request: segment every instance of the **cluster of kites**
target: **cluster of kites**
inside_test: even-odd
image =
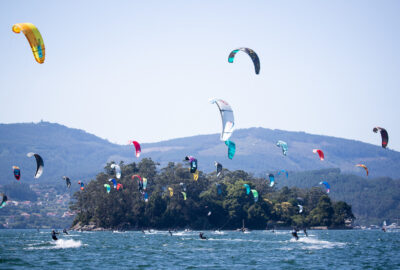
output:
[[[234,130],[235,121],[233,111],[230,105],[225,100],[219,99],[212,99],[209,103],[217,105],[221,116],[222,124],[222,131],[219,139],[227,146],[227,155],[229,159],[233,159],[236,151],[236,144],[230,138]],[[31,23],[18,23],[12,26],[12,31],[17,34],[22,32],[27,39],[32,50],[33,55],[36,61],[41,64],[45,62],[45,47],[42,36],[36,26]],[[228,62],[233,63],[236,55],[239,51],[246,53],[251,59],[254,65],[255,73],[258,75],[260,71],[260,61],[258,55],[251,49],[242,47],[231,51],[228,57]],[[111,178],[104,186],[106,192],[110,194],[112,187],[118,191],[123,189],[123,185],[117,181],[121,178],[121,170],[120,166],[112,163],[111,167],[115,172],[115,178]],[[132,176],[132,181],[137,181],[139,190],[142,195],[144,200],[148,202],[147,183],[147,179],[137,174]],[[192,156],[186,156],[184,162],[189,163],[189,170],[196,182],[199,178],[198,163],[196,158]],[[31,152],[26,155],[29,157],[35,157],[37,167],[33,178],[39,178],[43,172],[44,163],[42,157],[38,154]],[[386,149],[389,139],[387,131],[383,128],[379,127],[374,127],[372,132],[380,132],[382,140],[382,147]],[[243,184],[247,195],[252,195],[256,203],[258,200],[258,193],[256,189],[251,189],[248,184]],[[288,144],[284,141],[280,140],[275,144],[282,150],[282,154],[286,156],[288,152]],[[129,143],[134,145],[136,158],[139,158],[141,151],[140,144],[136,141],[129,141]],[[17,166],[13,166],[12,168],[16,180],[20,180],[21,176],[21,169]],[[221,176],[223,168],[221,163],[215,161],[215,165],[218,179]],[[320,149],[313,149],[313,153],[317,154],[322,162],[325,158],[324,152]],[[273,187],[276,183],[274,174],[268,174],[270,188]],[[180,194],[182,194],[184,200],[186,200],[186,186],[182,182]],[[322,181],[318,184],[324,185],[327,193],[330,193],[330,185],[326,181]],[[69,177],[63,176],[65,182],[67,187],[71,188],[71,181]],[[1,208],[6,205],[7,197],[4,193],[2,196]],[[216,183],[217,194],[222,194],[221,184]],[[357,164],[354,166],[364,168],[368,177],[368,168],[363,164]],[[174,191],[172,187],[168,187],[169,197],[174,196]],[[288,172],[284,170],[280,170],[277,175],[285,174],[288,179]],[[81,190],[84,190],[84,182],[78,181]],[[303,207],[298,205],[300,214],[303,211]]]

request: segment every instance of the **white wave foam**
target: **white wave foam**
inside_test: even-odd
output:
[[[72,239],[68,239],[66,240],[62,239],[58,239],[57,241],[50,241],[44,242],[46,241],[40,241],[40,243],[28,244],[28,248],[23,248],[25,249],[30,250],[34,250],[53,249],[57,249],[74,248],[78,248],[82,246],[82,242],[80,241],[76,241]]]
[[[52,248],[58,248],[56,249],[63,248],[61,249],[70,248],[78,248],[82,246],[82,242],[80,241],[76,241],[72,239],[66,239],[68,240],[60,239],[56,241],[55,242],[55,247]]]
[[[314,238],[306,237],[302,237],[298,239],[300,240],[295,240],[293,237],[289,242],[293,243],[297,243],[301,244],[301,249],[309,250],[322,249],[329,249],[338,247],[342,247],[346,244],[345,243],[337,242],[331,242]]]
[[[181,236],[188,235],[188,233],[184,232],[176,232],[172,234],[175,236]]]

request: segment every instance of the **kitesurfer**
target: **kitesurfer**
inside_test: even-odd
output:
[[[299,238],[297,232],[296,228],[295,230],[294,228],[291,233],[292,235],[296,240],[296,242]]]
[[[170,235],[171,237],[172,235],[172,234],[171,230],[168,230],[168,231]]]
[[[208,239],[204,236],[203,232],[200,232],[199,235],[200,239],[204,240]]]
[[[307,231],[305,227],[303,230],[303,231],[306,237],[308,237]]]
[[[56,240],[54,241],[58,240],[58,237],[57,239],[56,234],[60,234],[59,233],[54,231],[55,230],[52,230],[51,235],[53,240]]]
[[[68,235],[67,229],[64,228],[63,231],[63,233]]]

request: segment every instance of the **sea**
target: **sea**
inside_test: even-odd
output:
[[[198,231],[174,231],[171,236],[168,231],[146,230],[144,233],[140,231],[123,231],[80,232],[70,231],[67,236],[61,232],[57,241],[52,240],[50,230],[0,230],[0,269],[231,269],[370,269],[400,269],[400,231],[360,230],[309,230],[307,238],[302,231],[297,242],[292,236],[290,231],[249,231],[244,233],[236,231],[203,231],[206,240],[200,240]]]

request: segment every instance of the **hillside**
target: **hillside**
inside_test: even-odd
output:
[[[386,176],[396,178],[400,176],[400,153],[392,150],[386,150],[377,145],[368,144],[357,141],[318,135],[313,135],[302,132],[291,132],[259,128],[236,130],[231,139],[236,143],[236,154],[233,160],[227,159],[227,148],[219,139],[219,134],[194,136],[153,143],[143,143],[141,159],[147,157],[151,158],[163,167],[170,161],[181,162],[186,155],[192,155],[197,157],[199,161],[199,169],[206,172],[214,170],[214,161],[217,160],[230,170],[244,170],[260,176],[265,173],[283,168],[290,171],[300,171],[315,170],[327,168],[339,168],[342,172],[355,174],[364,177],[365,173],[363,169],[353,166],[357,163],[363,163],[367,165],[370,171],[370,177]],[[127,163],[139,160],[134,157],[132,146],[114,144],[81,130],[69,128],[62,125],[46,122],[38,123],[0,124],[0,184],[8,183],[13,180],[11,166],[16,165],[20,166],[22,174],[22,180],[32,181],[53,182],[58,181],[62,184],[61,176],[67,175],[74,179],[92,179],[110,160],[118,161],[122,160]],[[25,157],[27,152],[37,152],[43,157],[45,164],[44,172],[40,180],[34,180],[35,163],[34,159]],[[289,147],[288,155],[284,157],[275,143],[279,139],[287,142]],[[324,149],[326,159],[322,163],[312,151],[313,147]]]

